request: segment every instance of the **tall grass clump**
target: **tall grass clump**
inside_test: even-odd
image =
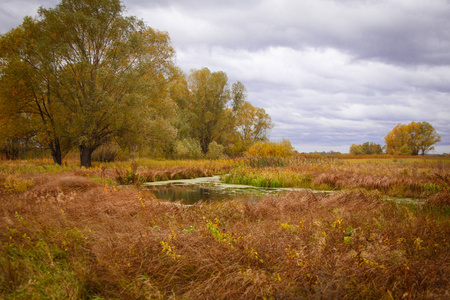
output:
[[[288,169],[268,168],[261,169],[242,166],[231,169],[228,175],[223,176],[222,181],[225,183],[249,185],[259,187],[273,188],[284,187],[288,187],[311,188],[312,177],[308,174],[298,173]]]

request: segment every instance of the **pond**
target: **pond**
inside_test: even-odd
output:
[[[193,204],[199,201],[221,201],[235,199],[256,200],[264,196],[281,193],[282,192],[292,190],[302,190],[300,189],[274,188],[263,188],[244,185],[230,184],[225,184],[220,181],[220,176],[215,176],[211,177],[207,177],[183,180],[174,180],[144,183],[142,186],[152,190],[155,195],[158,199],[174,201],[180,201],[185,204]]]
[[[285,192],[307,190],[314,193],[330,193],[334,191],[313,190],[300,188],[264,188],[245,185],[231,184],[222,183],[219,176],[205,177],[192,179],[163,181],[143,183],[143,187],[152,190],[156,197],[161,200],[180,201],[184,204],[193,204],[199,201],[204,201],[208,202],[215,201],[223,201],[235,199],[250,200],[258,200],[265,196],[279,194]],[[393,201],[400,203],[421,203],[420,199],[398,198],[394,198],[385,196],[384,200]]]

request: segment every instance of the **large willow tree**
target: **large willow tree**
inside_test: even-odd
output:
[[[177,114],[178,120],[175,124],[178,130],[178,143],[184,143],[183,148],[191,149],[192,157],[198,156],[195,145],[198,144],[199,152],[207,154],[213,142],[224,147],[225,153],[232,156],[237,156],[248,150],[250,146],[259,141],[267,141],[269,133],[273,125],[270,117],[263,108],[255,107],[246,100],[247,92],[244,84],[238,81],[232,84],[230,89],[227,73],[221,71],[211,72],[207,67],[197,70],[192,70],[188,77],[182,73],[171,86],[171,97],[177,104],[178,110]]]
[[[191,93],[191,98],[189,102],[189,110],[191,113],[190,123],[192,127],[195,138],[199,141],[203,153],[207,153],[209,144],[214,141],[219,141],[229,128],[229,113],[226,109],[227,105],[230,100],[230,94],[228,86],[228,77],[223,71],[212,72],[206,67],[201,69],[192,71],[188,78],[188,86]]]
[[[145,136],[155,125],[155,121],[168,115],[172,105],[171,100],[165,96],[165,90],[175,71],[173,60],[174,53],[167,34],[154,30],[135,18],[124,16],[124,8],[119,0],[64,0],[53,9],[40,8],[37,19],[26,18],[22,25],[6,34],[0,40],[1,80],[8,83],[8,88],[1,87],[0,101],[15,103],[15,113],[27,115],[38,131],[37,138],[40,142],[50,148],[55,162],[60,164],[62,155],[72,147],[79,148],[81,166],[91,166],[91,153],[103,144],[116,137],[123,141],[134,141]]]

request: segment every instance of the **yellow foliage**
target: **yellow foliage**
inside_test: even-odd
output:
[[[295,153],[295,151],[291,144],[289,140],[283,140],[280,142],[258,142],[249,148],[247,154],[251,156],[270,157],[281,157],[285,158],[293,156]]]
[[[34,184],[33,180],[26,180],[14,175],[9,175],[6,179],[2,185],[5,192],[9,194],[20,193],[24,192],[30,187],[34,186]]]
[[[441,140],[441,138],[430,123],[423,121],[425,122],[412,122],[409,124],[399,124],[392,129],[385,137],[385,141],[387,146],[387,151],[389,154],[402,155],[418,155],[419,153],[423,155],[427,152],[434,149],[433,145]]]

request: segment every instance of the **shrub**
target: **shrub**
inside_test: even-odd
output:
[[[208,151],[206,155],[208,159],[218,159],[223,158],[224,154],[224,146],[214,141],[210,143],[208,147]]]
[[[295,153],[295,151],[291,144],[289,140],[284,139],[280,142],[258,142],[253,145],[249,149],[247,153],[249,156],[270,157],[281,157],[285,158],[293,156]]]
[[[399,148],[399,150],[394,154],[401,155],[411,155],[412,153],[412,152],[407,145],[404,145]]]
[[[119,148],[116,144],[106,144],[101,146],[92,153],[92,161],[105,162],[113,162],[117,156],[120,149]]]
[[[199,142],[193,139],[183,139],[185,140],[180,140],[176,142],[175,147],[175,156],[180,159],[196,159],[201,157],[202,155],[201,147]]]
[[[21,193],[27,191],[28,188],[34,186],[34,184],[33,180],[29,180],[21,178],[15,175],[11,175],[6,178],[2,185],[4,192],[8,194]]]

